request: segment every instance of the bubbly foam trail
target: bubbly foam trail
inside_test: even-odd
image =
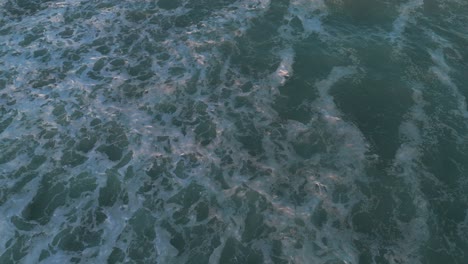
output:
[[[266,0],[214,1],[99,2],[66,0],[15,10],[0,9],[0,43],[8,43],[0,48],[0,146],[7,154],[0,153],[0,226],[0,263],[130,263],[135,262],[188,263],[192,260],[211,263],[360,263],[362,256],[381,257],[391,263],[422,263],[418,250],[429,238],[428,220],[433,213],[422,191],[422,179],[433,177],[421,164],[426,146],[433,144],[434,122],[445,118],[444,112],[434,117],[426,110],[436,102],[429,101],[430,87],[411,83],[414,104],[409,110],[399,128],[400,144],[390,168],[377,172],[389,177],[382,182],[374,178],[375,156],[358,125],[349,120],[332,94],[335,88],[346,89],[346,83],[353,83],[382,74],[392,66],[379,68],[384,62],[375,62],[360,45],[381,46],[392,49],[396,42],[399,54],[406,54],[410,37],[404,33],[411,27],[427,26],[421,17],[423,1],[411,0],[399,5],[391,33],[379,26],[361,26],[367,23],[353,8],[364,8],[351,1]],[[397,203],[405,203],[400,194],[408,194],[416,209],[410,220],[400,222],[394,214],[388,222],[404,235],[395,239],[359,231],[353,223],[357,208],[372,209],[378,206],[383,195],[373,193],[373,183],[384,185],[388,181],[395,184],[389,195]],[[435,65],[426,72],[438,81],[452,93],[452,97],[460,99],[461,93],[450,60],[443,52],[451,43],[434,35],[435,49],[430,47],[428,60]],[[311,96],[290,107],[301,107],[311,119],[303,122],[286,119],[275,108],[286,86]],[[449,114],[467,119],[462,98]],[[299,65],[311,51],[310,75]],[[370,12],[385,5],[388,0],[369,4]],[[312,40],[311,50],[295,49]],[[337,14],[350,7],[350,17]],[[327,10],[331,4],[341,6],[336,10]],[[264,29],[269,40],[259,38]],[[0,0],[0,7],[5,7],[9,1]],[[343,18],[346,24],[333,28]]]
[[[296,17],[301,21],[304,29],[304,36],[306,37],[314,33],[324,33],[322,25],[321,19],[327,15],[325,3],[321,0],[308,1],[306,0],[294,0],[290,2],[287,18],[289,21]],[[320,15],[316,15],[312,16],[311,13],[320,9]]]
[[[450,76],[451,67],[446,63],[442,50],[440,48],[436,50],[432,50],[428,51],[431,56],[432,61],[436,64],[430,68],[430,69],[437,77],[441,83],[445,85],[453,96],[457,103],[456,104],[458,109],[456,113],[466,120],[468,119],[468,115],[467,104],[465,96],[461,93],[460,93],[459,89],[452,80]]]
[[[367,181],[359,176],[364,174],[365,169],[368,165],[367,155],[369,151],[369,146],[361,132],[358,128],[342,119],[342,114],[334,102],[333,97],[328,93],[335,84],[344,79],[350,79],[358,72],[356,68],[352,66],[347,67],[334,67],[326,79],[319,81],[315,84],[318,89],[320,97],[314,104],[331,133],[335,135],[335,140],[338,140],[334,163],[339,169],[337,172],[331,171],[327,172],[328,176],[325,181],[320,182],[326,186],[335,186],[342,184],[349,186],[353,186],[350,193],[351,200],[349,205],[340,205],[329,203],[330,198],[324,200],[324,204],[333,212],[334,211],[338,214],[343,222],[350,214],[350,209],[362,198],[354,185],[356,181]],[[347,263],[358,263],[358,257],[352,241],[354,234],[348,231],[344,232],[337,231],[329,226],[323,233],[329,233],[343,238],[342,242],[335,245],[340,253],[340,259]]]
[[[351,201],[347,204],[333,203],[331,196],[336,185],[341,184],[346,185],[353,189],[354,182],[363,172],[366,163],[365,154],[369,149],[358,129],[340,119],[341,114],[334,104],[333,99],[328,93],[329,89],[338,82],[353,75],[357,71],[352,67],[335,67],[326,79],[319,81],[315,84],[321,96],[311,105],[318,115],[307,125],[291,122],[286,125],[290,134],[288,138],[292,141],[296,138],[305,137],[309,132],[324,137],[331,137],[335,142],[327,152],[317,154],[306,162],[311,164],[305,167],[308,168],[303,172],[307,177],[306,187],[308,192],[314,195],[309,197],[307,203],[292,206],[276,198],[271,198],[276,209],[281,215],[271,219],[275,226],[287,226],[291,220],[292,215],[304,221],[311,217],[311,211],[324,210],[334,219],[341,223],[345,223],[350,211],[350,207],[360,199],[359,194],[351,192]],[[308,240],[303,249],[299,251],[294,248],[295,239],[286,240],[282,243],[288,255],[293,256],[290,260],[296,263],[312,263],[324,261],[343,261],[347,263],[357,263],[358,256],[352,242],[353,234],[345,230],[337,229],[328,223],[318,229],[313,228],[317,233],[317,237],[325,239],[329,243],[327,244],[320,240]],[[267,190],[266,184],[256,183],[256,190]],[[332,159],[334,166],[318,165],[328,159]],[[322,126],[327,127],[322,132],[313,131]],[[288,173],[279,167],[274,168],[279,173]],[[322,248],[317,251],[312,249],[312,247]],[[340,237],[339,241],[332,239],[335,237]],[[295,156],[292,152],[289,156]]]
[[[321,25],[321,21],[326,15],[326,7],[323,1],[319,0],[315,1],[294,0],[289,2],[288,11],[284,18],[288,23],[281,26],[278,30],[279,34],[285,41],[285,47],[281,50],[278,53],[281,58],[281,62],[276,71],[271,77],[273,86],[276,88],[285,84],[287,78],[293,76],[292,66],[294,62],[294,56],[296,55],[294,52],[293,45],[299,41],[305,39],[313,34],[317,34],[322,35],[326,34]],[[303,30],[299,35],[295,30],[297,30],[291,24],[294,19],[298,19],[300,20]],[[320,15],[316,16],[311,16],[310,13],[315,11],[320,11]]]
[[[98,86],[100,82],[85,76],[71,76],[56,87],[54,92],[46,90],[45,97],[56,93],[63,102],[76,102],[76,95],[81,100],[86,100],[89,108],[84,118],[75,121],[74,126],[90,128],[88,122],[95,118],[99,118],[105,122],[115,120],[129,125],[128,138],[131,145],[127,148],[133,152],[132,165],[142,170],[149,169],[148,163],[151,157],[165,154],[154,152],[155,139],[159,136],[172,135],[178,142],[172,142],[172,153],[169,157],[176,162],[184,153],[200,153],[204,164],[219,163],[219,158],[213,156],[215,146],[201,149],[193,139],[193,131],[189,131],[187,135],[183,135],[178,128],[155,124],[153,119],[140,108],[155,102],[163,102],[176,92],[176,88],[163,85],[170,79],[169,74],[171,64],[180,65],[185,68],[191,68],[191,65],[199,65],[201,84],[208,76],[208,62],[217,59],[209,51],[199,52],[194,50],[211,43],[213,39],[226,36],[217,35],[218,22],[214,21],[203,30],[192,28],[188,41],[179,41],[178,31],[170,33],[174,36],[165,42],[166,47],[176,47],[168,50],[172,59],[171,63],[150,65],[160,75],[157,83],[164,88],[149,90],[146,96],[136,103],[130,100],[117,105],[112,97],[117,97],[121,94],[111,91],[110,95],[105,93],[122,85],[129,76],[124,73],[114,75],[109,85],[111,89],[88,91],[89,86]],[[128,205],[121,206],[122,210],[116,206],[103,210],[107,216],[103,232],[101,249],[96,257],[87,256],[94,261],[103,262],[110,256],[114,246],[129,247],[121,242],[118,237],[126,228],[127,222],[142,205],[141,197],[136,195],[143,182],[136,179],[131,181],[126,181],[126,189],[130,195]],[[36,262],[43,250],[48,250],[48,247],[66,225],[67,216],[71,211],[64,209],[57,209],[52,220],[44,227],[51,234],[46,242],[38,245],[35,240],[31,242],[32,253],[26,257],[26,261]],[[89,18],[84,25],[93,29],[84,32],[84,37],[78,41],[72,41],[72,47],[79,47],[81,43],[90,43],[96,34],[105,36],[110,23],[106,20],[123,19],[106,12],[105,16]],[[74,168],[67,168],[68,175],[77,175],[84,169],[102,176],[113,163],[105,161],[100,153],[89,153],[87,162]],[[271,75],[271,81],[266,81],[274,90],[285,81],[286,77],[291,76],[294,53],[291,48],[285,48],[281,56],[282,61],[277,71]],[[257,93],[254,107],[263,114],[257,119],[260,128],[267,126],[261,119],[271,119],[274,113],[268,110],[275,93],[265,92],[263,86],[268,86],[260,82],[255,87]],[[270,223],[281,222],[285,225],[292,225],[293,204],[283,201],[276,202],[274,198],[270,198],[276,211],[266,217]],[[177,253],[174,247],[169,243],[170,239],[164,228],[159,225],[156,229],[167,235],[159,237],[156,247],[160,254],[158,258],[163,262],[168,259],[173,259]],[[46,107],[39,118],[29,111],[31,120],[43,118],[62,134],[70,134],[79,137],[79,132],[62,127],[53,116],[55,107]],[[241,240],[244,215],[237,216],[229,211],[224,213],[216,212],[220,218],[228,224],[234,217],[238,227],[231,227],[226,234]],[[196,180],[208,190],[218,194],[216,198],[221,204],[229,204],[229,198],[208,177]],[[96,203],[99,194],[95,192],[81,201],[73,201],[68,206],[84,213],[88,210],[84,208],[88,202]],[[105,57],[95,52],[89,52],[82,57],[82,64],[90,68]],[[65,262],[74,254],[59,251],[44,260],[51,263]],[[325,186],[311,177],[307,187],[312,192],[320,195],[325,193]],[[315,209],[318,199],[312,199],[310,203],[297,210],[306,222],[311,210]],[[34,198],[34,188],[38,183],[33,181],[31,194],[12,216],[21,214],[21,210]],[[234,186],[247,182],[244,173],[236,172],[231,181]],[[217,124],[220,134],[229,129],[230,123],[212,116]],[[312,241],[307,245],[295,259],[300,262],[307,261],[308,254]],[[220,246],[210,258],[212,262],[218,262],[226,238],[222,237]],[[173,81],[173,86],[184,85],[194,72],[190,72]],[[36,63],[23,68],[21,75],[26,76],[33,68],[41,68],[42,63]],[[271,186],[257,187],[256,191],[266,197],[271,197],[268,193]],[[74,105],[66,107],[61,116],[70,116],[77,107]],[[101,177],[97,182],[97,189],[105,188],[106,184],[105,178]],[[196,176],[209,174],[206,168],[191,172]],[[27,86],[27,78],[15,82],[16,87]],[[300,17],[304,24],[317,23],[314,19]],[[291,244],[286,243],[285,247],[297,253],[293,246],[294,236],[291,236]],[[239,164],[243,163],[243,155],[234,155],[233,159]],[[346,248],[347,253],[343,256],[336,252],[338,258],[355,258],[346,255],[353,251]],[[165,194],[161,193],[159,197],[168,200],[175,192]],[[189,185],[191,181],[178,181],[181,189]],[[320,28],[307,26],[306,35]],[[10,61],[10,67],[22,63],[15,58]],[[52,19],[56,22],[64,22],[63,18],[59,14]],[[54,154],[54,160],[60,160],[64,153],[59,152]],[[267,9],[269,1],[262,1],[259,7]],[[224,142],[217,140],[217,144],[235,145],[236,142]],[[47,34],[47,40],[57,43],[52,34]],[[82,94],[78,94],[66,87],[77,87]],[[236,13],[224,16],[241,20]],[[196,99],[207,102],[205,96],[198,94]],[[20,110],[28,110],[32,105],[26,103]],[[87,250],[82,255],[92,254],[93,249]],[[136,63],[136,59],[129,58],[127,63]],[[168,215],[177,210],[168,208]],[[6,133],[2,135],[8,138],[13,135]],[[264,250],[266,257],[269,250],[267,246]],[[18,132],[14,125],[8,128]],[[214,36],[206,37],[211,30]],[[313,256],[318,262],[321,257]],[[97,97],[90,96],[97,91]],[[331,78],[341,78],[332,74]],[[240,34],[246,31],[241,27]],[[115,7],[116,11],[125,11]],[[28,60],[24,56],[20,61]],[[55,58],[58,62],[62,63],[61,59]],[[340,212],[341,218],[346,212]],[[50,99],[43,102],[50,104]],[[338,211],[345,209],[331,208]],[[267,164],[275,164],[272,160]],[[259,166],[269,167],[260,163]],[[252,14],[245,12],[251,18]],[[329,199],[323,195],[322,199]],[[119,178],[123,181],[121,174]]]
[[[280,87],[278,86],[284,85],[288,77],[290,77],[293,75],[293,71],[292,66],[294,62],[294,58],[295,54],[293,49],[291,47],[280,52],[281,60],[281,62],[278,68],[272,76],[271,78],[273,82],[275,88]]]
[[[399,14],[397,18],[393,23],[393,30],[390,34],[390,41],[395,42],[400,39],[406,28],[408,23],[414,22],[412,18],[415,14],[414,13],[425,4],[423,0],[409,0],[408,2],[401,4],[398,10]]]
[[[27,119],[16,119],[1,135],[3,140],[13,139],[18,135],[30,135],[39,134],[40,130],[35,127],[36,120],[43,120],[63,135],[69,134],[79,137],[79,132],[70,127],[65,128],[58,124],[52,113],[54,109],[50,96],[54,96],[68,104],[62,116],[69,116],[77,107],[72,104],[78,100],[86,100],[88,104],[81,107],[88,107],[85,118],[73,121],[77,129],[85,127],[89,129],[88,122],[97,117],[105,121],[117,120],[127,124],[131,130],[128,134],[134,156],[132,165],[144,170],[150,157],[154,155],[155,137],[168,135],[180,139],[172,143],[174,160],[183,154],[199,151],[198,144],[188,137],[182,135],[179,129],[174,127],[153,125],[153,118],[137,107],[156,102],[153,99],[164,101],[164,96],[173,94],[175,90],[172,86],[165,89],[152,89],[147,97],[137,104],[127,102],[120,105],[109,99],[109,90],[111,96],[116,94],[112,90],[122,84],[129,76],[124,74],[113,76],[110,86],[111,89],[98,91],[98,97],[92,98],[89,88],[99,84],[99,82],[81,75],[71,75],[52,90],[45,89],[23,93],[17,89],[25,90],[28,86],[28,78],[31,72],[63,61],[53,54],[54,60],[46,64],[29,59],[25,48],[21,56],[5,56],[3,69],[16,68],[18,78],[2,92],[12,94],[17,102],[13,107]],[[117,237],[125,228],[127,221],[141,207],[141,198],[136,194],[142,183],[141,180],[135,179],[127,184],[127,189],[131,194],[126,211],[115,208],[106,209],[107,220],[103,235],[103,245],[94,261],[105,262],[117,241]],[[78,47],[82,44],[92,42],[97,35],[106,36],[110,21],[122,19],[114,14],[125,9],[114,8],[115,13],[109,13],[88,19],[81,28],[90,28],[80,40],[68,40],[68,48]],[[52,243],[53,238],[66,226],[68,210],[56,210],[54,217],[43,229],[47,231],[49,239],[38,244],[36,240],[31,241],[31,253],[24,258],[25,263],[36,263],[42,250]],[[188,67],[190,62],[182,61],[193,57],[202,58],[193,50],[199,46],[203,46],[207,40],[199,38],[208,36],[205,31],[194,32],[190,37],[194,41],[177,41],[164,43],[169,47],[177,47],[168,51]],[[28,183],[28,195],[18,193],[2,205],[3,215],[8,218],[20,214],[33,198],[39,185],[40,177]],[[57,6],[58,9],[42,11],[34,16],[24,18],[17,26],[19,32],[26,32],[26,28],[33,24],[50,22],[63,23],[64,6]],[[83,170],[90,170],[98,176],[114,165],[106,160],[98,153],[89,153],[87,163],[74,168],[66,168],[69,175],[76,175]],[[243,12],[242,8],[247,8],[247,2],[238,3],[239,12],[228,12],[225,17],[240,21],[244,28],[248,21],[243,19],[241,15],[252,18],[257,10],[253,9]],[[169,239],[160,236],[156,246],[161,253],[161,260],[174,258],[176,250],[169,244]],[[16,235],[7,231],[16,229],[9,222],[5,222],[6,227],[1,229],[2,240],[1,251],[5,252],[5,244]],[[157,64],[152,65],[161,78],[159,84],[167,82],[170,78],[168,71],[171,63],[161,65]],[[81,58],[82,64],[92,68],[96,62],[105,57],[95,52],[91,52]],[[70,254],[59,251],[43,261],[50,263],[69,262]],[[46,39],[50,43],[44,43],[42,47],[52,47],[61,41],[55,39],[53,32],[57,27],[52,25],[46,33]],[[16,166],[29,162],[28,157],[20,163],[19,156],[1,169],[14,172]],[[8,39],[11,48],[20,47],[21,35],[17,34]],[[51,163],[59,160],[64,153],[41,150],[47,155],[51,155]],[[86,203],[81,201],[74,201],[69,208],[81,209]],[[83,199],[88,202],[97,202],[97,192]],[[105,178],[100,178],[97,189],[102,188],[106,185]],[[207,31],[219,29],[219,22],[215,21]],[[260,1],[260,8],[266,8],[269,1]],[[188,77],[184,76],[175,81],[183,84]],[[29,121],[35,129],[24,128]],[[42,168],[40,174],[46,173],[49,168]],[[175,31],[173,39],[180,39]],[[41,113],[36,113],[33,109],[41,109]],[[32,233],[42,232],[40,227]],[[49,20],[48,12],[54,13]],[[222,22],[224,17],[217,17]],[[34,44],[32,48],[40,48]],[[132,57],[126,62],[132,62]],[[27,67],[17,67],[23,64]],[[208,56],[207,60],[213,60]],[[173,63],[179,63],[177,59]]]
[[[429,118],[423,109],[427,103],[423,98],[423,94],[424,88],[419,84],[413,84],[413,96],[414,105],[409,110],[406,116],[406,120],[401,124],[399,130],[402,143],[395,156],[393,164],[394,171],[392,174],[403,180],[415,206],[416,213],[414,218],[408,223],[399,222],[399,224],[405,235],[395,251],[398,255],[398,259],[404,262],[419,263],[423,263],[418,253],[424,244],[429,238],[429,228],[427,222],[430,216],[428,205],[424,195],[421,190],[420,179],[425,177],[429,173],[417,167],[421,161],[425,139],[421,132],[431,130]]]
[[[339,138],[343,138],[343,148],[339,151],[338,161],[342,167],[353,167],[353,165],[359,164],[365,160],[365,156],[368,151],[368,145],[359,129],[352,124],[345,122],[342,118],[342,114],[338,109],[333,98],[329,93],[332,86],[342,79],[352,76],[358,72],[356,68],[352,66],[346,67],[334,67],[328,77],[324,80],[317,82],[316,85],[319,91],[320,99],[315,102],[314,105],[321,114],[321,116]],[[363,170],[363,168],[358,166],[359,170]]]

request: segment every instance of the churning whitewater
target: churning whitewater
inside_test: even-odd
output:
[[[468,260],[468,2],[464,0],[259,0],[64,0],[0,0],[0,264],[70,263],[249,264],[465,264]]]

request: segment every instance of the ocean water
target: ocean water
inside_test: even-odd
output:
[[[463,0],[67,0],[0,0],[0,263],[94,263],[347,264],[468,264],[468,2]]]

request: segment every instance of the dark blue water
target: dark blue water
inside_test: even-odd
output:
[[[421,263],[440,264],[468,264],[468,2],[459,0],[215,0],[103,1],[76,0],[56,1],[0,0],[0,263],[164,263],[385,264]]]

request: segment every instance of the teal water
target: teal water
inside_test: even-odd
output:
[[[468,2],[463,0],[209,0],[110,1],[72,0],[60,1],[0,0],[0,263],[164,263],[383,264],[468,264]]]

